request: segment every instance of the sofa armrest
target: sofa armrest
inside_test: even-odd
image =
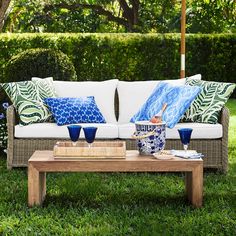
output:
[[[7,108],[7,123],[8,139],[7,156],[7,165],[8,169],[11,169],[12,167],[13,158],[14,142],[14,129],[16,122],[16,116],[15,109],[13,105],[12,105]]]
[[[221,112],[220,123],[222,124],[223,128],[223,136],[227,135],[228,137],[228,131],[229,123],[230,113],[228,108],[227,107],[223,107],[223,108]]]
[[[12,124],[15,125],[16,121],[16,113],[15,109],[13,105],[10,105],[7,109],[7,122],[8,124]]]
[[[228,168],[228,135],[229,123],[230,113],[228,108],[227,107],[223,107],[222,112],[221,110],[221,114],[220,121],[218,121],[222,124],[223,128],[222,146],[222,162],[223,172],[226,173]]]

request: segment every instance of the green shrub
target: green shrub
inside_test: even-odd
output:
[[[42,78],[52,76],[56,80],[76,80],[76,74],[75,69],[73,64],[67,55],[62,52],[58,50],[46,49],[28,49],[12,57],[9,61],[5,66],[5,71],[4,76],[1,80],[2,82],[19,81],[30,80],[34,76]],[[4,91],[0,88],[0,149],[6,149],[7,142],[6,121],[6,109],[3,109],[2,104],[11,103]],[[0,53],[0,57],[4,56]]]
[[[56,80],[76,80],[76,74],[75,69],[73,64],[67,56],[63,52],[50,49],[43,49],[37,48],[39,49],[29,49],[12,57],[10,61],[6,64],[4,78],[5,81],[20,81],[29,80],[33,77],[39,77],[43,78],[52,76]]]
[[[69,56],[75,67],[78,80],[106,80],[110,79],[129,80],[146,80],[169,79],[178,78],[180,73],[180,34],[1,34],[0,39],[0,79],[3,79],[3,72],[7,62],[12,56],[31,48],[48,48],[60,50]],[[191,34],[186,36],[186,75],[189,76],[197,73],[201,73],[204,80],[235,82],[236,66],[236,34],[206,34]]]

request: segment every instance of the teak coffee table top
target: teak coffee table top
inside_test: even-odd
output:
[[[36,151],[29,160],[28,171],[28,202],[29,206],[38,205],[42,204],[46,194],[46,173],[49,172],[185,172],[186,176],[185,183],[187,196],[190,202],[196,207],[202,206],[203,184],[203,159],[184,159],[172,156],[172,159],[164,160],[159,160],[151,156],[143,156],[139,155],[138,151],[131,150],[126,152],[126,159],[114,159],[116,158],[96,159],[89,158],[81,159],[71,159],[67,157],[63,159],[54,159],[53,152],[51,151]]]
[[[101,159],[91,158],[78,158],[78,159],[66,157],[63,159],[54,159],[53,152],[51,151],[36,151],[29,160],[29,164],[34,163],[38,170],[42,171],[53,172],[61,171],[66,172],[74,171],[87,172],[111,172],[115,171],[120,172],[128,172],[137,171],[142,172],[165,171],[190,171],[196,166],[203,162],[202,159],[185,159],[177,157],[171,155],[172,159],[162,160],[157,159],[152,156],[143,156],[139,155],[138,151],[134,150],[127,150],[125,159],[115,158],[107,158]],[[166,157],[170,157],[169,155]],[[161,156],[164,157],[164,155]]]

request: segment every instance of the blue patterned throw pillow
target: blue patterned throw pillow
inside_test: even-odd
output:
[[[69,98],[60,98],[62,97],[54,98],[48,98],[44,99],[44,100],[52,114],[58,126],[59,125],[73,124],[80,123],[106,123],[106,122],[97,105],[93,96],[87,96],[89,97]]]
[[[166,121],[167,127],[172,128],[176,125],[182,116],[189,107],[197,95],[201,92],[201,88],[197,86],[186,86],[188,85],[180,86],[174,86],[168,83],[164,82],[160,82],[156,87],[150,96],[145,103],[137,113],[132,117],[130,121],[133,122],[147,120],[149,120],[156,114],[160,111],[164,103],[167,103],[167,107],[163,115],[163,121]]]

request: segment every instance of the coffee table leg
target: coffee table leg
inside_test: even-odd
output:
[[[188,200],[192,203],[193,206],[197,207],[197,208],[202,206],[203,194],[203,167],[204,166],[200,165],[196,167],[195,167],[192,172],[186,172],[186,179],[185,184],[186,192]]]
[[[35,205],[41,205],[45,197],[46,193],[46,173],[42,172],[39,172],[33,165],[29,163],[28,170],[28,205],[31,207]]]
[[[40,193],[42,194],[40,198],[41,200],[41,204],[44,200],[46,195],[46,173],[44,172],[40,172],[39,174],[40,182],[39,187],[40,185]]]

